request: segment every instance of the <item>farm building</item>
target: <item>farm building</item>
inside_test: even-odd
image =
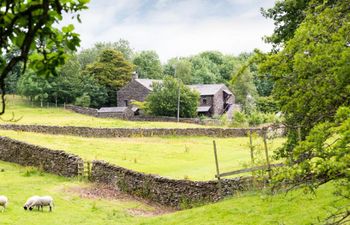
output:
[[[200,84],[196,85],[187,85],[192,89],[198,91],[200,94],[200,100],[199,105],[197,111],[199,115],[213,116],[217,115],[221,115],[224,113],[231,113],[235,100],[234,96],[228,88],[223,84]],[[125,86],[120,89],[117,93],[117,103],[118,107],[125,107],[129,106],[131,101],[145,101],[147,96],[152,90],[152,84],[155,82],[162,82],[161,80],[143,79],[139,79],[134,76],[132,80]]]

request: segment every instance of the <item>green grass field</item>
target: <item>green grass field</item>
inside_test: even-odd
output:
[[[101,159],[117,165],[141,172],[156,174],[167,177],[179,179],[204,180],[214,179],[215,169],[212,138],[208,137],[154,137],[132,138],[87,138],[71,136],[52,135],[24,132],[0,130],[0,135],[5,136],[26,142],[54,149],[64,150],[68,152],[76,154],[87,160]],[[240,138],[215,138],[217,144],[220,167],[222,172],[226,172],[246,167],[250,162],[249,138],[245,137]],[[261,138],[255,138],[254,143],[256,146],[257,159],[263,159],[263,147]],[[269,147],[271,152],[282,144],[284,139],[280,138],[269,141]]]
[[[35,125],[68,126],[76,126],[99,127],[104,127],[111,128],[115,127],[146,128],[185,128],[204,127],[200,125],[186,123],[164,122],[153,122],[131,121],[117,119],[103,118],[98,118],[84,115],[60,108],[53,108],[55,107],[47,108],[33,107],[25,100],[18,96],[8,95],[7,97],[7,106],[5,115],[1,116],[0,124],[4,124],[9,122],[3,121],[13,118],[14,113],[15,119],[22,118],[15,124]]]
[[[151,207],[137,201],[124,199],[118,200],[95,199],[83,198],[77,193],[68,190],[75,188],[89,188],[90,184],[48,174],[39,172],[31,168],[27,168],[0,161],[0,169],[4,170],[0,174],[0,195],[6,195],[9,199],[9,203],[8,207],[4,213],[0,213],[0,224],[16,225],[25,224],[37,225],[41,224],[60,225],[64,224],[68,225],[87,224],[128,224],[137,222],[138,218],[132,216],[129,212],[133,210],[141,210],[152,211]],[[55,206],[52,213],[49,213],[47,207],[44,212],[32,211],[33,212],[26,211],[22,208],[28,197],[34,195],[50,195],[54,198]]]
[[[282,224],[287,225],[297,225],[317,224],[318,218],[323,219],[329,214],[327,210],[331,209],[335,201],[338,206],[346,203],[331,195],[334,189],[332,184],[325,184],[317,191],[317,195],[306,194],[301,190],[274,196],[270,196],[263,193],[247,193],[232,197],[221,202],[192,209],[149,218],[131,213],[136,211],[145,212],[153,212],[154,208],[137,201],[129,199],[109,199],[80,197],[79,193],[68,191],[79,188],[89,188],[91,184],[43,173],[30,168],[21,167],[17,165],[0,161],[0,194],[8,196],[10,202],[8,207],[4,213],[0,213],[0,224],[13,225],[35,225],[39,224],[62,225],[81,225],[130,224],[156,225],[171,224],[195,224],[199,225],[210,224],[229,225],[233,224],[256,225]],[[22,207],[27,198],[32,195],[52,195],[55,200],[55,207],[52,213],[32,211],[33,212],[24,211]]]

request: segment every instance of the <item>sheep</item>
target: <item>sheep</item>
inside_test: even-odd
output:
[[[43,207],[45,206],[49,206],[49,208],[50,212],[51,212],[54,205],[53,200],[54,199],[50,196],[41,196],[43,197],[39,197],[32,202],[29,206],[29,210],[31,211],[35,206],[37,206],[39,211],[40,206],[43,212]]]
[[[4,212],[5,208],[6,209],[8,202],[8,198],[5,196],[1,195],[0,198],[0,206],[2,206],[2,208],[1,212]]]
[[[35,202],[38,200],[39,196],[33,196],[29,198],[26,202],[23,207],[25,210],[29,209],[29,205],[30,206]],[[39,210],[39,205],[38,208]]]

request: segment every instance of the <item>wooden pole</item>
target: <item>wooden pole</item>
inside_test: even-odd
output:
[[[255,162],[254,161],[254,149],[252,135],[252,131],[251,128],[249,134],[250,144],[250,148],[251,164],[252,166],[250,167],[254,167]],[[255,171],[252,171],[253,183],[254,186],[255,184]]]
[[[298,141],[301,142],[301,126],[298,126],[297,129],[298,137]]]
[[[267,140],[267,129],[264,129],[263,131],[263,135],[264,143],[265,153],[267,165],[267,169],[269,177],[270,181],[272,177],[271,171],[271,167],[268,153]]]
[[[214,151],[215,162],[216,166],[216,170],[218,182],[219,193],[221,194],[221,180],[220,176],[219,167],[217,153],[216,143],[214,139],[213,141]]]
[[[250,148],[251,162],[252,166],[254,166],[254,149],[252,137],[252,132],[251,128],[249,134],[250,144]]]

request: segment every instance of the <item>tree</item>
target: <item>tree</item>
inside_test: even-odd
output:
[[[350,65],[349,66],[350,50],[349,38],[350,28],[349,23],[350,19],[349,0],[335,2],[331,7],[327,4],[320,3],[316,0],[310,2],[310,7],[304,20],[296,31],[293,38],[288,41],[284,49],[278,53],[269,55],[264,62],[260,66],[261,72],[270,73],[275,83],[273,94],[275,99],[279,102],[282,111],[285,115],[287,125],[291,127],[302,126],[302,139],[305,139],[309,132],[317,123],[329,120],[333,121],[336,110],[341,106],[345,106],[350,104],[350,94],[349,89],[350,81],[349,77]],[[288,152],[292,151],[297,141],[297,134],[291,131],[288,144],[284,150]]]
[[[190,61],[185,59],[180,59],[175,63],[174,67],[175,69],[174,73],[174,77],[177,79],[179,79],[185,84],[190,84],[191,82],[192,65]]]
[[[140,78],[161,79],[163,76],[162,66],[158,55],[155,51],[143,51],[139,53],[138,53],[133,60],[134,65],[136,66],[136,70],[138,73]]]
[[[148,102],[148,110],[152,115],[161,116],[165,116],[176,117],[177,113],[178,91],[180,87],[180,117],[193,117],[197,116],[197,107],[199,100],[199,93],[193,91],[188,87],[182,83],[173,78],[168,76],[160,83],[155,82],[153,85],[153,90],[148,96],[146,101]]]
[[[134,52],[130,45],[128,41],[123,39],[118,40],[120,41],[114,42],[101,42],[95,43],[94,47],[82,50],[77,56],[82,69],[83,71],[86,67],[86,66],[95,62],[98,61],[98,58],[104,50],[111,49],[121,52],[126,60],[131,62],[131,60],[134,56]]]
[[[277,154],[286,158],[290,166],[283,169],[277,178],[278,182],[284,181],[291,182],[295,185],[306,185],[312,188],[317,188],[322,184],[333,180],[338,194],[348,200],[350,196],[349,161],[350,125],[350,66],[349,62],[350,56],[350,43],[349,39],[350,29],[350,0],[334,1],[328,1],[310,0],[303,13],[304,18],[288,41],[283,43],[285,47],[281,51],[268,54],[265,59],[259,66],[262,73],[271,74],[274,81],[273,95],[280,105],[281,109],[285,116],[286,125],[289,129],[287,144]],[[335,224],[347,224],[349,220],[349,204],[335,215]],[[302,128],[299,137],[298,132],[298,127]]]
[[[49,96],[50,91],[52,87],[47,79],[44,78],[40,76],[37,76],[33,71],[29,70],[20,78],[17,89],[19,94],[29,97],[31,101],[37,100],[40,101],[40,106],[43,107],[43,103]]]
[[[48,72],[56,74],[55,66],[63,64],[66,56],[67,49],[75,51],[80,41],[78,35],[73,32],[74,28],[72,24],[59,29],[54,27],[53,24],[58,23],[62,18],[62,13],[75,13],[87,8],[88,0],[69,0],[65,1],[53,0],[27,1],[15,0],[5,0],[0,2],[0,86],[1,102],[2,106],[0,111],[0,115],[5,112],[5,79],[13,70],[15,66],[22,62],[24,66],[22,71],[25,71],[28,60],[32,69],[39,75],[47,75]],[[4,56],[16,49],[16,53],[10,59],[6,60]],[[79,21],[79,15],[77,17]]]
[[[285,43],[292,38],[293,38],[295,31],[298,27],[300,23],[302,23],[305,17],[305,13],[304,12],[309,4],[310,0],[287,0],[283,1],[276,1],[275,5],[271,8],[266,10],[262,8],[262,14],[267,18],[273,19],[275,26],[274,33],[270,36],[266,37],[266,41],[273,44],[275,48]]]
[[[233,90],[233,93],[235,97],[236,102],[242,104],[243,108],[244,111],[248,114],[249,114],[255,110],[255,101],[257,97],[257,95],[256,86],[254,85],[253,76],[249,69],[249,68],[250,67],[246,68],[243,67],[243,71],[239,74],[235,74],[231,80],[231,90]]]
[[[321,185],[333,180],[336,188],[335,194],[349,200],[350,198],[350,175],[349,171],[350,165],[350,107],[340,107],[335,115],[333,122],[328,122],[320,123],[313,127],[306,139],[298,144],[293,151],[293,158],[299,162],[291,167],[281,169],[280,173],[275,178],[276,185],[283,183],[291,183],[297,187],[303,186],[307,186],[312,189],[318,188]],[[327,224],[347,224],[350,220],[350,205],[347,204],[337,212],[329,217]]]
[[[116,91],[128,83],[131,79],[131,75],[133,71],[133,65],[124,59],[123,54],[115,50],[107,49],[102,51],[98,61],[87,66],[86,70],[83,73],[87,76],[92,76],[99,84],[107,89],[108,95],[108,101],[106,102],[108,106],[116,105]]]

